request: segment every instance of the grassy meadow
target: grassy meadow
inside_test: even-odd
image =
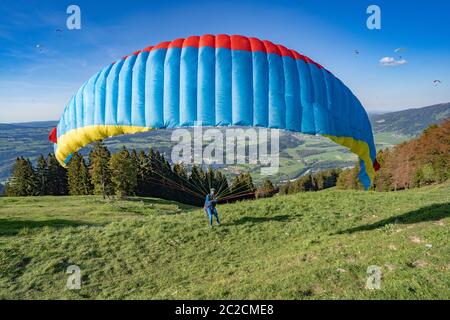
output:
[[[222,223],[220,227],[209,228],[204,210],[154,198],[131,198],[127,200],[104,200],[100,197],[52,197],[0,198],[0,299],[439,299],[450,299],[450,183],[407,191],[385,193],[329,190],[315,193],[306,193],[218,206]],[[371,264],[382,268],[381,290],[366,290],[367,269]],[[68,290],[66,268],[73,263],[81,268],[82,285],[80,290]]]

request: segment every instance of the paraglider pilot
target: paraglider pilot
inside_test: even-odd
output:
[[[218,201],[215,194],[215,189],[211,188],[210,192],[206,197],[204,207],[204,208],[209,218],[209,223],[211,227],[213,224],[213,216],[214,216],[218,225],[220,225],[220,222],[218,217],[218,213],[216,207],[217,201]]]

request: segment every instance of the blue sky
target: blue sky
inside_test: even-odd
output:
[[[131,52],[163,41],[193,35],[227,33],[258,37],[282,44],[308,56],[325,66],[349,86],[362,102],[368,111],[392,111],[450,101],[450,4],[447,0],[422,2],[414,1],[346,0],[249,0],[205,1],[201,0],[181,1],[168,0],[162,1],[113,1],[47,0],[9,1],[1,0],[0,8],[0,123],[58,119],[67,102],[85,80],[106,65]],[[72,3],[81,8],[81,30],[67,30],[66,25],[66,9]],[[371,3],[381,7],[381,30],[368,30],[366,9]],[[379,60],[386,57],[407,61],[399,66],[382,66]],[[403,53],[394,53],[395,48],[407,48]],[[432,82],[437,79],[443,83],[436,85]]]

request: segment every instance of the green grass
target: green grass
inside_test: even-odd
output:
[[[384,193],[328,190],[218,206],[223,225],[210,229],[202,210],[158,199],[134,198],[127,201],[106,201],[96,197],[62,197],[0,198],[0,298],[7,299],[201,299],[211,298],[238,299],[450,299],[450,184],[407,191]],[[79,291],[66,289],[66,268],[71,264],[79,265],[82,275],[82,287]],[[370,264],[380,266],[383,274],[380,290],[366,290],[367,268]]]
[[[396,145],[411,139],[415,137],[414,136],[410,136],[403,134],[392,132],[381,132],[375,134],[374,137],[375,142],[378,150],[381,149],[390,148]]]

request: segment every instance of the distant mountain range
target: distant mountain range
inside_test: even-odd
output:
[[[309,171],[316,171],[329,168],[352,166],[356,159],[348,150],[337,145],[324,138],[283,132],[280,137],[280,174],[273,180],[285,180],[287,176],[295,178]],[[439,123],[450,116],[450,102],[416,109],[411,109],[381,114],[371,114],[370,117],[378,149],[389,147],[409,139],[419,134],[430,125]],[[9,177],[15,157],[22,156],[35,160],[39,154],[47,154],[53,151],[53,146],[47,139],[49,131],[56,126],[57,121],[42,121],[36,122],[5,124],[0,124],[0,183]],[[124,145],[130,148],[142,149],[155,148],[169,157],[171,148],[174,144],[171,140],[171,130],[157,130],[141,134],[112,137],[105,141],[111,151],[116,151]],[[250,170],[257,181],[262,178],[259,174],[259,166],[236,166],[222,167],[227,174],[233,175],[245,170]],[[83,153],[87,154],[86,148]]]
[[[409,109],[400,111],[381,114],[376,114],[370,115],[370,118],[374,133],[390,132],[412,136],[417,135],[432,124],[437,124],[450,117],[450,103],[442,103],[444,104],[439,104],[416,109]]]
[[[4,129],[5,130],[9,129],[26,128],[51,128],[56,126],[58,122],[59,121],[53,120],[51,121],[38,121],[34,122],[18,123],[0,123],[0,130]]]

